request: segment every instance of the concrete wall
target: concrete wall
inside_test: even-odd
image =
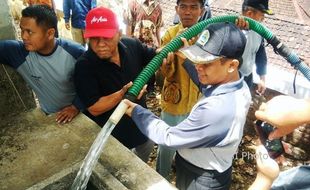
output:
[[[35,107],[35,104],[32,91],[31,91],[17,72],[10,68],[0,63],[0,123],[3,122],[3,119],[12,114],[20,113],[21,112]],[[0,0],[0,40],[7,39],[16,39],[15,22],[10,14],[10,9],[8,5],[8,0]]]

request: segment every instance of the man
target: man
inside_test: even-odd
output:
[[[265,104],[261,105],[259,110],[255,112],[255,116],[259,119],[267,122],[278,128],[269,135],[269,139],[273,139],[281,137],[293,132],[294,129],[302,125],[310,123],[310,99],[297,99],[292,97],[286,96],[277,96],[272,99]],[[310,169],[309,165],[303,165],[301,166],[292,168],[288,170],[281,172],[279,176],[273,183],[271,189],[274,190],[286,189],[290,190],[297,189],[310,189]]]
[[[212,14],[211,15],[211,10],[209,5],[208,0],[205,0],[204,5],[204,11],[201,17],[200,17],[198,22],[205,20],[209,18],[211,18]],[[180,21],[180,19],[177,13],[174,17],[173,24],[178,24]]]
[[[257,86],[257,90],[256,90],[258,94],[262,94],[266,91],[265,79],[267,63],[267,58],[265,49],[263,39],[260,35],[255,32],[251,30],[252,31],[244,31],[247,38],[247,43],[243,57],[243,64],[241,68],[240,67],[240,72],[244,75],[246,83],[247,83],[250,89],[253,88],[253,75],[252,73],[254,64],[256,64],[256,71],[260,78],[260,80]],[[242,7],[242,15],[246,16],[260,22],[264,21],[264,14],[269,14],[269,15],[273,14],[271,10],[269,10],[268,5],[268,0],[244,0]],[[239,27],[244,27],[248,24],[242,19],[238,19],[236,23]]]
[[[87,108],[86,114],[100,126],[104,125],[118,104],[122,99],[126,91],[131,86],[132,82],[147,64],[155,55],[155,49],[149,48],[136,39],[130,38],[121,38],[122,32],[119,28],[116,15],[109,9],[103,7],[99,7],[91,10],[87,15],[86,20],[86,27],[84,37],[89,39],[89,48],[83,56],[78,60],[75,71],[75,83],[78,95]],[[149,155],[153,148],[153,143],[148,140],[135,126],[134,122],[128,116],[124,116],[113,131],[112,135],[128,148],[133,150],[143,161],[147,162]],[[145,96],[138,103],[146,108]]]
[[[190,62],[185,62],[184,65],[194,82],[198,85],[203,96],[194,106],[190,114],[184,121],[173,127],[161,120],[148,110],[132,102],[125,100],[129,107],[126,113],[131,116],[141,131],[157,144],[163,145],[177,149],[176,162],[176,185],[180,190],[209,189],[229,189],[231,181],[232,163],[232,159],[242,138],[243,128],[250,103],[251,97],[249,90],[243,79],[239,74],[238,67],[246,43],[246,39],[242,32],[233,24],[229,23],[219,23],[209,25],[203,32],[197,41],[195,45],[181,49],[180,51],[195,64],[195,68]],[[173,54],[169,54],[167,60],[164,60],[164,65],[173,60]]]
[[[75,43],[60,39],[55,39],[55,35],[57,31],[57,18],[53,9],[46,5],[33,5],[22,10],[22,17],[20,22],[21,36],[23,42],[11,40],[0,41],[0,63],[8,65],[17,70],[28,84],[34,91],[38,98],[42,110],[47,114],[56,113],[56,121],[60,123],[66,123],[71,121],[79,112],[80,105],[76,95],[72,77],[76,60],[84,51],[83,47]]]
[[[160,45],[160,29],[163,25],[162,16],[162,10],[160,4],[158,0],[130,0],[128,4],[128,8],[124,14],[124,22],[126,25],[126,35],[130,37],[134,37],[138,39],[143,43],[151,47],[158,48]],[[148,93],[148,97],[156,97],[155,88],[155,74],[150,80],[147,89]]]
[[[162,18],[162,11],[159,2],[156,0],[130,0],[128,4],[128,8],[125,12],[124,16],[124,20],[126,25],[126,35],[130,37],[136,37],[142,42],[152,47],[156,47],[156,48],[160,46],[160,29],[163,25]]]
[[[164,83],[162,91],[161,104],[162,109],[161,117],[168,125],[174,126],[178,124],[186,118],[190,112],[193,106],[198,101],[199,91],[197,87],[190,78],[182,66],[185,60],[183,57],[176,55],[172,64],[167,64],[166,66],[162,66],[160,70],[164,78]],[[167,30],[162,38],[162,46],[164,46],[179,34],[183,32],[185,29],[190,27],[197,23],[199,18],[204,11],[203,0],[178,0],[175,9],[180,18],[180,23],[169,28]],[[164,177],[168,179],[175,150],[164,146],[159,146],[157,159],[156,170]]]
[[[23,0],[24,2],[24,4],[28,4],[30,6],[38,4],[42,4],[47,5],[54,9],[55,11],[56,9],[56,8],[54,0]]]
[[[83,47],[86,43],[83,36],[84,35],[85,23],[85,18],[87,14],[90,10],[96,6],[96,0],[63,0],[63,9],[65,24],[66,29],[70,31],[70,18],[71,20],[71,31],[73,40],[83,45]]]

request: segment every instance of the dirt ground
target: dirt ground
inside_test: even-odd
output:
[[[247,189],[253,182],[256,176],[256,172],[255,149],[256,143],[258,142],[258,138],[256,134],[252,125],[254,118],[253,114],[255,110],[251,106],[249,113],[242,140],[237,153],[234,158],[233,165],[233,170],[231,190],[242,190]],[[296,166],[304,164],[309,164],[308,152],[295,146],[291,139],[292,137],[283,138],[288,142],[291,142],[292,153],[294,156],[286,154],[280,158],[281,162],[279,165],[282,171],[290,168]],[[158,89],[155,97],[147,97],[147,104],[149,109],[154,113],[159,116],[161,110],[159,102],[160,102],[160,94]],[[152,168],[156,169],[156,156],[157,146],[155,146],[154,150],[151,155],[148,163]],[[175,173],[173,167],[170,176],[171,174],[171,183],[175,185]],[[309,136],[302,142],[298,143],[307,146],[309,140]],[[266,94],[269,98],[278,94],[273,94],[272,92]],[[295,141],[301,141],[296,139],[295,139]]]

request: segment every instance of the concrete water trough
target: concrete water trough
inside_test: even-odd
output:
[[[40,189],[54,189],[56,190],[69,189],[83,160],[87,153],[100,128],[85,116],[81,114],[69,124],[62,125],[56,124],[54,116],[47,116],[38,109],[20,114],[15,117],[7,118],[0,126],[0,189],[5,190],[18,190],[27,189],[31,190]],[[115,139],[111,136],[107,143],[96,167],[93,172],[90,181],[97,189],[112,189],[116,190],[129,189],[145,190],[148,189],[175,189],[171,185],[151,168]]]

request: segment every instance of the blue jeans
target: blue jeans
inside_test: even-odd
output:
[[[159,145],[158,148],[157,156],[156,171],[161,175],[168,180],[169,180],[169,175],[171,168],[172,161],[175,154],[176,149],[167,147],[165,146]],[[161,112],[161,119],[171,126],[175,126],[181,122],[186,118],[187,118],[188,114],[185,115],[175,116],[165,112]]]
[[[304,165],[304,166],[295,167],[280,173],[280,174],[273,183],[271,189],[274,190],[309,190],[310,188],[310,166],[308,166]]]

